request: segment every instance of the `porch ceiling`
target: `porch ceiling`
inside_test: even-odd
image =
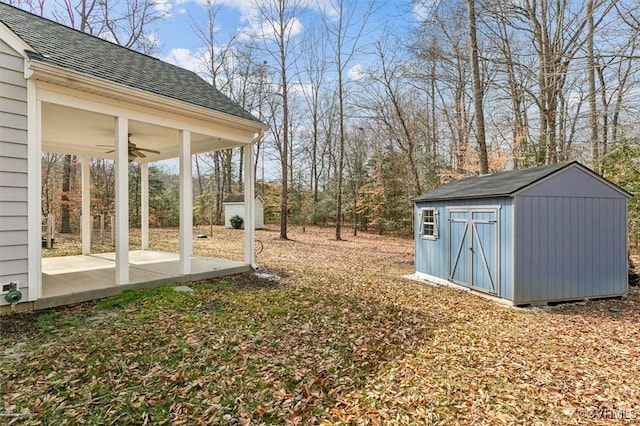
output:
[[[113,149],[115,137],[114,130],[114,117],[107,115],[51,103],[42,102],[42,151],[63,154],[68,154],[113,159],[115,154],[106,152]],[[150,162],[179,157],[178,130],[138,121],[130,120],[129,125],[130,141],[138,147],[159,151],[160,154],[145,152],[146,157],[143,161]],[[237,142],[196,133],[191,133],[191,153],[195,154],[240,146]]]

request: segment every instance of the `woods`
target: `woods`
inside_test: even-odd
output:
[[[257,193],[265,199],[267,220],[279,221],[280,238],[288,239],[288,223],[335,225],[335,239],[341,239],[343,224],[380,233],[411,231],[411,197],[454,178],[577,159],[632,193],[638,193],[629,175],[639,168],[637,150],[638,36],[637,3],[629,0],[541,1],[537,0],[496,2],[465,0],[438,1],[416,0],[406,4],[406,28],[390,27],[376,13],[381,3],[339,0],[312,3],[298,0],[257,0],[250,24],[233,34],[222,33],[215,21],[221,3],[211,0],[206,3],[207,25],[193,24],[193,31],[202,43],[197,71],[216,87],[271,127],[256,154]],[[132,2],[111,6],[84,0],[60,4],[45,1],[13,0],[14,4],[146,53],[159,54],[151,24],[164,17],[161,9],[151,2]],[[237,149],[194,156],[195,219],[221,222],[221,204],[226,195],[243,192],[242,156],[249,154]],[[61,182],[43,190],[43,209],[74,204]],[[637,235],[640,210],[632,200],[629,213],[630,232]],[[94,205],[94,210],[108,209],[109,189],[95,187],[105,198]],[[166,191],[170,191],[172,178],[158,169]],[[43,156],[43,178],[56,156]],[[104,160],[94,160],[92,168],[106,167],[110,168]],[[69,157],[63,161],[73,169],[75,163]],[[160,223],[173,215],[166,213]]]

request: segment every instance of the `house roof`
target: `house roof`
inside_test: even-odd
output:
[[[30,60],[76,72],[202,107],[257,122],[258,120],[195,73],[157,59],[93,36],[0,2],[0,21],[34,50],[26,52]]]
[[[588,172],[609,185],[615,188],[622,193],[629,195],[626,191],[607,181],[576,161],[566,163],[561,163],[530,168],[496,173],[488,175],[477,176],[461,179],[445,184],[414,198],[413,202],[461,199],[507,197],[512,196],[517,192],[540,181],[545,178],[572,166],[577,166]]]
[[[244,203],[244,194],[236,194],[228,196],[224,200],[223,198],[223,203]],[[262,202],[262,198],[260,196],[256,196],[255,199],[261,202]]]

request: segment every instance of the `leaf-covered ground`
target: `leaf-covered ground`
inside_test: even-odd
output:
[[[192,293],[177,293],[170,287],[126,293],[114,298],[69,308],[0,318],[0,424],[462,424],[640,424],[640,298],[636,289],[626,298],[540,308],[519,309],[503,307],[469,293],[417,283],[400,277],[413,269],[413,242],[407,239],[361,234],[336,243],[331,229],[294,229],[291,233],[292,241],[280,241],[275,231],[257,231],[265,249],[258,258],[262,271],[281,277],[278,282],[248,274],[192,284]],[[196,253],[240,258],[242,232],[215,228],[214,238],[196,241]],[[175,244],[176,233],[156,234],[156,247]]]

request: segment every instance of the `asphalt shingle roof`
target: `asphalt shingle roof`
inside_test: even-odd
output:
[[[257,119],[193,72],[73,29],[6,4],[0,2],[0,21],[36,51],[27,53],[31,60],[56,66],[130,87],[257,122]]]
[[[501,172],[488,175],[478,176],[460,179],[438,187],[415,198],[414,201],[430,201],[460,199],[500,197],[509,196],[518,191],[573,164],[580,164],[576,162],[569,163],[561,163],[505,172]]]
[[[244,194],[234,194],[236,195],[231,195],[227,197],[223,200],[224,203],[239,202],[244,202]]]

